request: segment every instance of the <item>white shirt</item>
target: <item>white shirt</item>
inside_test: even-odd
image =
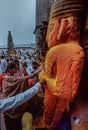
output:
[[[2,72],[6,72],[7,64],[7,63],[6,59],[1,59],[1,68]]]
[[[30,75],[33,71],[34,73],[34,70],[32,66],[30,65],[29,65],[26,70],[28,75]]]
[[[0,76],[2,73],[1,66],[1,62],[0,65]]]
[[[0,99],[0,112],[4,112],[8,110],[16,107],[22,104],[32,98],[38,91],[41,86],[41,85],[39,82],[37,83],[31,88],[27,90],[26,91],[11,97],[4,99]]]

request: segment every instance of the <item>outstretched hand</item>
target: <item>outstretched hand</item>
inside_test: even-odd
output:
[[[45,80],[40,80],[40,82],[39,80],[40,84],[44,84],[45,82]]]
[[[44,65],[43,64],[41,65],[36,69],[34,73],[37,74],[41,71],[43,70]]]

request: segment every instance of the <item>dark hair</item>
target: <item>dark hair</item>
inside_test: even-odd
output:
[[[10,70],[16,67],[16,64],[14,63],[9,63],[7,67],[6,73],[7,71],[8,73],[10,68]]]
[[[31,65],[37,65],[39,64],[35,61],[31,63],[33,64]]]
[[[32,65],[34,69],[38,69],[36,68],[40,65],[38,63],[34,61],[33,63],[32,61]]]
[[[1,55],[1,59],[4,59],[4,57],[5,56]]]
[[[19,63],[19,60],[15,59],[14,62],[15,63]]]

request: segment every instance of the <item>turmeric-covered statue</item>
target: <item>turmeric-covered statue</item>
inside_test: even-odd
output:
[[[56,125],[57,125],[60,120],[65,109],[69,109],[69,103],[75,98],[79,85],[82,71],[84,62],[84,52],[82,47],[81,46],[81,35],[83,20],[82,22],[84,15],[84,0],[55,0],[53,5],[51,9],[50,18],[47,33],[46,39],[48,46],[49,50],[47,53],[45,61],[45,67],[44,71],[41,72],[39,78],[42,79],[46,80],[45,94],[44,101],[45,121],[47,130],[55,130]]]

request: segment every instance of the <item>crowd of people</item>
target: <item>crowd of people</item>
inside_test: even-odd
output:
[[[35,61],[33,57],[31,58],[27,55],[19,57],[17,56],[8,56],[2,55],[0,58],[0,112],[4,114],[3,115],[1,119],[4,117],[6,130],[24,130],[24,129],[21,122],[22,120],[23,115],[25,112],[29,112],[33,117],[34,121],[35,119],[36,121],[37,117],[41,117],[41,121],[43,117],[43,105],[44,89],[40,86],[42,86],[41,84],[45,81],[39,81],[38,76],[39,72],[43,69],[43,63],[39,63],[36,61]],[[39,124],[33,122],[34,127],[38,128],[37,127],[36,124]],[[4,126],[1,126],[1,130],[2,130]],[[43,128],[44,126],[44,120],[43,122]],[[40,122],[38,118],[38,121]],[[41,111],[40,109],[41,107]],[[30,130],[32,130],[31,128]],[[29,100],[30,99],[32,100]]]

